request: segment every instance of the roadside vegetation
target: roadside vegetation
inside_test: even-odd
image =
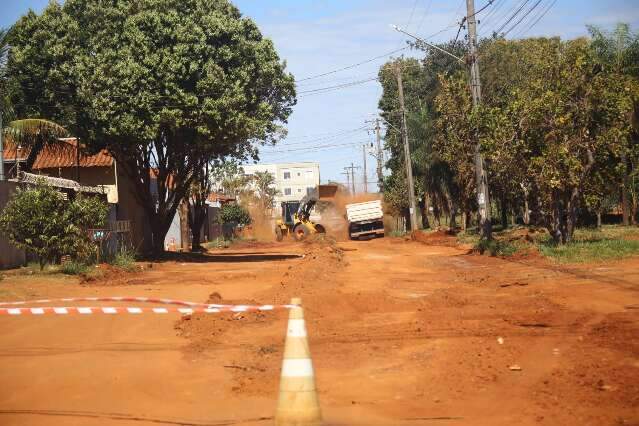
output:
[[[512,222],[547,230],[546,237],[556,245],[571,245],[566,248],[555,248],[548,242],[544,251],[559,258],[582,247],[601,246],[594,253],[606,253],[614,249],[601,241],[582,240],[578,226],[605,222],[606,215],[618,210],[625,226],[637,224],[639,199],[639,36],[626,24],[620,23],[610,32],[594,27],[588,27],[589,36],[570,40],[551,38],[509,39],[496,35],[482,39],[479,46],[479,63],[482,79],[482,101],[480,107],[473,107],[466,64],[433,47],[418,43],[414,46],[424,56],[390,60],[378,72],[383,91],[378,105],[386,122],[385,147],[391,153],[387,166],[391,172],[383,182],[384,198],[388,210],[396,216],[408,217],[408,194],[405,174],[403,141],[398,131],[401,127],[397,72],[402,75],[412,167],[424,228],[436,227],[448,216],[450,229],[476,227],[478,204],[475,178],[474,151],[478,140],[486,163],[493,221],[504,229]],[[437,47],[461,58],[467,58],[467,41],[452,40]],[[496,242],[482,242],[480,249],[496,253],[512,252],[496,232]],[[621,243],[620,251],[632,250],[633,243]]]
[[[639,228],[613,225],[605,225],[600,228],[579,228],[575,230],[573,240],[567,244],[556,244],[545,229],[520,226],[513,227],[503,230],[497,228],[494,233],[494,239],[490,241],[481,240],[475,228],[457,234],[458,243],[470,245],[479,253],[506,257],[515,255],[524,256],[535,253],[561,263],[586,263],[621,259],[632,256],[639,256]]]

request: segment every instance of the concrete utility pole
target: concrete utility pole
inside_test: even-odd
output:
[[[355,191],[355,179],[354,170],[361,168],[358,166],[354,166],[353,162],[352,164],[351,162],[351,166],[345,167],[344,168],[346,171],[348,179],[350,183],[351,189],[353,196],[356,192]]]
[[[383,152],[381,143],[381,139],[379,118],[376,118],[376,126],[375,126],[377,146],[377,168],[378,186],[380,193],[383,192]]]
[[[347,188],[351,187],[350,186],[350,173],[348,169],[348,167],[344,167],[345,172],[340,173],[346,175],[347,182],[346,183]]]
[[[367,159],[366,144],[364,144],[363,146],[362,144],[363,152],[363,177],[364,193],[367,193],[368,186],[367,171]]]
[[[479,227],[481,237],[485,239],[492,239],[491,213],[489,195],[489,190],[484,160],[479,147],[481,147],[478,133],[476,133],[476,142],[474,156],[478,204],[479,208],[480,222]],[[476,20],[475,15],[474,0],[466,0],[467,8],[467,19],[469,43],[471,87],[473,105],[476,109],[481,103],[481,87],[477,54]]]
[[[397,80],[402,121],[401,133],[404,147],[404,159],[408,186],[409,206],[411,231],[414,231],[418,229],[416,204],[412,168],[409,143],[406,122],[406,116],[404,100],[402,76],[400,65],[396,63],[395,70]]]

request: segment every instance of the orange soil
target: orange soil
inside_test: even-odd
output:
[[[11,276],[3,279],[0,299],[103,295],[156,296],[231,303],[279,303],[302,296],[322,408],[327,425],[420,425],[425,424],[508,425],[610,425],[639,423],[639,292],[639,258],[598,266],[559,266],[538,258],[513,261],[469,254],[455,247],[387,238],[362,242],[250,245],[211,252],[206,262],[190,258],[158,264],[124,280],[73,284],[69,278]],[[0,381],[0,424],[11,425],[271,424],[274,413],[287,312],[194,315],[179,321],[173,316],[0,317]],[[305,254],[295,259],[288,254]]]

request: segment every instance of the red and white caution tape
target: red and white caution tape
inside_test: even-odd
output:
[[[248,306],[240,305],[228,308],[202,307],[185,308],[169,307],[154,307],[150,308],[136,307],[34,307],[12,308],[0,308],[0,315],[8,315],[12,316],[27,315],[43,315],[47,314],[60,315],[69,315],[78,314],[82,315],[99,314],[142,314],[146,313],[159,314],[178,313],[186,315],[196,313],[204,313],[209,314],[225,312],[267,311],[275,309],[275,305],[263,305],[253,309]]]
[[[212,304],[186,301],[170,299],[164,299],[141,297],[77,297],[75,298],[45,299],[28,301],[0,302],[0,306],[15,306],[35,304],[44,304],[62,302],[69,302],[73,303],[80,302],[130,302],[157,304],[175,305],[186,306],[193,308],[216,309],[219,311],[227,311],[238,312],[262,310],[285,309],[296,307],[296,305],[287,304],[281,305],[242,305]],[[0,308],[6,310],[7,308]]]

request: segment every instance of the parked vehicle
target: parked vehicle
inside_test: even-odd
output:
[[[348,204],[346,206],[346,214],[349,226],[349,235],[351,239],[373,238],[377,236],[384,236],[383,212],[381,200],[376,200],[367,202]]]

